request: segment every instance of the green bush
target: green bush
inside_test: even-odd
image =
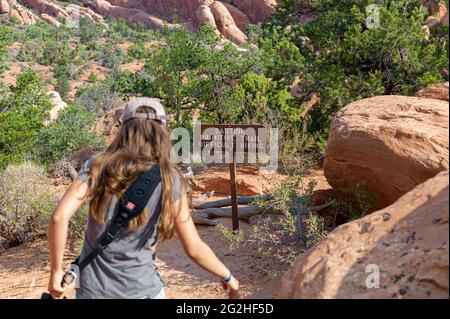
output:
[[[29,40],[23,43],[22,44],[20,50],[17,57],[20,61],[31,62],[35,62],[42,61],[44,57],[44,42],[43,42],[39,40]]]
[[[90,144],[96,151],[106,146],[105,141],[96,134],[93,130],[95,119],[94,115],[81,106],[68,106],[59,111],[57,120],[42,128],[36,138],[35,148],[37,159],[40,163],[47,165],[54,162],[75,151],[79,150]]]
[[[233,88],[228,90],[227,101],[225,105],[224,113],[223,117],[228,119],[233,122],[241,121],[244,123],[264,123],[270,121],[273,125],[299,121],[299,115],[298,108],[289,92],[285,89],[280,89],[277,83],[265,77],[264,75],[260,75],[253,72],[250,72],[243,75],[237,85]]]
[[[127,98],[132,95],[139,95],[144,91],[146,86],[149,83],[145,80],[139,80],[139,73],[137,74],[133,73],[129,71],[122,71],[115,67],[112,71],[107,74],[103,84],[108,87],[111,92],[116,92],[122,97]]]
[[[55,26],[47,23],[43,21],[39,21],[38,23],[17,28],[16,27],[14,35],[15,41],[22,42],[22,43],[31,40],[46,42],[51,40],[55,40],[59,43],[67,43],[74,35],[73,29],[63,24],[59,26]]]
[[[135,36],[137,32],[130,27],[125,20],[126,19],[121,18],[115,19],[116,18],[111,18],[108,22],[107,38],[111,39],[117,43],[121,42],[125,39],[130,38]]]
[[[345,218],[345,220],[353,220],[358,219],[364,216],[373,211],[374,208],[373,203],[374,198],[370,195],[364,187],[360,186],[353,186],[340,190],[340,197],[332,200],[332,205],[337,215],[339,215]]]
[[[74,79],[80,75],[80,71],[76,64],[76,52],[69,50],[68,46],[64,45],[59,52],[58,56],[57,56],[53,67],[56,80],[57,80],[57,88],[62,98],[65,98],[70,91],[71,87],[69,81]]]
[[[265,27],[265,35],[260,42],[268,75],[275,80],[285,83],[292,80],[292,75],[299,75],[301,80],[299,93],[306,99],[316,93],[320,95],[320,100],[311,111],[311,130],[320,134],[319,145],[324,146],[327,138],[330,121],[338,110],[353,101],[376,95],[391,94],[409,95],[429,84],[448,81],[448,27],[437,26],[427,41],[423,28],[425,19],[428,15],[420,0],[387,1],[376,1],[380,11],[380,26],[370,27],[365,23],[368,16],[366,9],[374,1],[366,0],[312,0],[308,1],[284,0],[277,7],[277,12]],[[314,20],[302,25],[296,22],[306,2],[318,14]]]
[[[135,59],[143,60],[147,58],[148,57],[150,53],[148,48],[146,48],[144,42],[140,41],[135,41],[128,49],[128,55]]]
[[[84,203],[71,219],[69,222],[68,239],[71,244],[80,244],[84,238],[85,233],[86,231],[89,213],[89,203]]]
[[[303,164],[300,164],[288,172],[288,177],[275,186],[275,190],[273,194],[273,199],[266,201],[261,201],[256,204],[267,208],[267,212],[263,214],[266,218],[252,226],[252,231],[248,241],[254,244],[259,253],[263,256],[274,258],[283,263],[290,264],[294,261],[297,255],[304,252],[311,247],[315,245],[326,236],[328,229],[324,219],[315,212],[308,209],[312,196],[312,192],[315,186],[315,181],[305,182],[303,178],[305,174]]]
[[[79,21],[79,29],[78,29],[80,40],[81,43],[85,44],[89,42],[94,41],[102,37],[103,33],[103,27],[99,24],[94,22],[90,19],[86,17],[81,17]]]
[[[117,47],[110,43],[105,44],[98,53],[96,59],[102,66],[110,68],[115,68],[119,66],[124,61],[125,57],[125,56],[121,49]]]
[[[135,88],[139,95],[154,96],[162,99],[167,107],[174,116],[174,122],[178,125],[190,126],[193,112],[200,109],[203,118],[220,123],[224,123],[229,120],[223,113],[226,101],[225,97],[239,78],[249,72],[258,71],[258,63],[255,51],[241,52],[231,43],[221,44],[220,40],[210,28],[204,27],[193,35],[183,28],[176,28],[172,30],[164,30],[163,44],[152,48],[143,70],[149,76],[145,78],[136,78]]]
[[[102,84],[80,89],[77,92],[74,104],[84,107],[88,111],[92,113],[97,117],[100,117],[104,115],[108,112],[117,108],[120,106],[121,100],[117,93],[110,90],[110,88],[103,84]]]
[[[27,162],[20,165],[12,165],[7,167],[0,175],[0,240],[9,247],[16,246],[25,242],[33,240],[37,237],[46,233],[49,218],[56,206],[56,200],[51,191],[51,184],[44,172],[43,168]]]
[[[37,74],[33,70],[29,69],[24,71],[18,76],[16,85],[9,90],[5,88],[1,89],[0,106],[0,171],[4,169],[9,163],[18,163],[33,154],[32,146],[38,133],[43,126],[44,120],[48,118],[51,107],[51,97],[45,89]]]
[[[13,37],[13,31],[11,27],[7,26],[2,23],[0,23],[0,74],[5,70],[5,66],[3,64],[6,58],[8,53],[9,45],[11,44]]]

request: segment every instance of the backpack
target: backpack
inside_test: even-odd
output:
[[[127,228],[129,221],[139,216],[143,211],[148,201],[161,181],[161,176],[159,166],[157,163],[149,170],[141,174],[131,185],[117,203],[114,214],[111,220],[104,231],[100,236],[95,247],[86,257],[81,260],[79,256],[72,264],[70,268],[63,277],[63,283],[68,286],[77,278],[79,273],[107,248],[108,245],[118,237],[123,230]],[[158,217],[161,213],[161,198],[160,198],[156,209],[155,216]],[[156,218],[152,217],[149,222],[151,227],[155,227],[159,218]],[[44,292],[40,299],[53,299],[49,293]]]

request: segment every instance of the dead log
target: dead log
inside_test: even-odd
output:
[[[201,216],[193,215],[193,219],[194,223],[198,225],[215,226],[219,224],[219,221],[217,220],[212,220]]]
[[[328,202],[328,203],[321,205],[308,207],[310,211],[320,211],[331,206],[332,204],[332,202]]]
[[[195,207],[195,205],[203,204],[205,200],[209,198],[214,195],[215,192],[213,190],[202,194],[201,196],[195,199],[195,197],[192,201]]]
[[[195,211],[195,214],[202,214],[209,219],[225,217],[230,218],[232,217],[232,207],[221,208],[213,207]],[[267,209],[262,207],[254,205],[256,206],[238,207],[238,215],[239,219],[247,220],[249,217],[263,213]]]
[[[203,202],[195,201],[194,208],[200,210],[212,208],[217,208],[224,207],[232,205],[231,198],[225,198],[227,199],[223,199],[209,202]],[[267,195],[249,196],[239,196],[237,197],[237,201],[238,205],[247,205],[253,203],[258,200],[271,200],[273,195],[269,194],[265,194]]]

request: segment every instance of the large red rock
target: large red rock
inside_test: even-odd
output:
[[[197,10],[196,15],[196,19],[199,26],[203,26],[205,25],[210,27],[214,30],[219,34],[221,33],[217,30],[217,27],[214,16],[212,13],[210,8],[206,5],[200,5]]]
[[[449,167],[449,107],[448,102],[439,100],[400,96],[381,96],[358,101],[350,104],[338,112],[332,122],[323,166],[325,175],[330,185],[336,189],[343,189],[359,185],[364,187],[373,197],[375,208],[381,208],[391,204],[402,195],[424,181]]]
[[[240,10],[247,15],[252,23],[265,22],[267,21],[271,14],[275,13],[275,7],[278,1],[274,0],[236,0],[231,3],[235,6]]]
[[[42,20],[54,25],[60,25],[59,19],[64,18],[69,23],[74,24],[78,22],[79,17],[86,17],[95,22],[104,24],[102,17],[88,8],[72,4],[62,6],[61,4],[50,0],[19,0],[20,4],[15,0],[0,0],[0,16],[11,16],[17,18],[21,24],[33,24],[40,20]]]
[[[278,297],[285,298],[443,298],[449,298],[449,171],[441,173],[415,188],[390,206],[361,218],[338,227],[316,246],[297,258],[292,268],[287,271],[281,279],[278,291]],[[377,269],[379,273],[379,281],[376,277]]]
[[[237,44],[243,44],[247,42],[247,37],[236,25],[233,18],[225,5],[218,1],[216,1],[209,6],[213,15],[214,15],[215,21],[218,29],[226,38],[231,40]]]
[[[10,8],[9,4],[7,0],[0,0],[0,14],[10,13],[9,12]]]
[[[247,15],[240,10],[234,6],[226,2],[221,1],[223,3],[230,13],[236,25],[240,30],[245,31],[248,25],[251,23]]]
[[[39,21],[39,17],[35,14],[29,9],[23,6],[15,0],[0,0],[0,18],[5,17],[5,18],[12,17],[16,18],[21,24],[27,24],[25,25],[33,24]]]
[[[123,114],[125,108],[125,104],[116,109],[111,111],[106,114],[101,118],[97,120],[94,129],[96,132],[102,135],[107,139],[108,143],[111,143],[114,139],[119,131]]]
[[[436,99],[445,101],[449,101],[449,82],[445,82],[447,83],[443,83],[432,85],[421,90],[414,95],[418,97],[419,97]]]
[[[130,25],[136,27],[144,25],[150,28],[162,28],[165,24],[164,20],[155,15],[149,13],[136,8],[132,8],[113,5],[109,2],[104,0],[83,0],[83,3],[88,6],[96,12],[102,16],[111,16],[115,18],[122,18]]]
[[[11,4],[17,0],[0,0],[0,16],[16,16],[20,22],[30,24],[42,20],[55,25],[59,25],[59,18],[63,18],[70,23],[76,23],[79,16],[85,16],[96,22],[103,23],[103,17],[111,16],[117,18],[123,18],[129,25],[137,27],[143,25],[153,29],[157,29],[167,26],[171,27],[175,23],[172,18],[176,16],[189,31],[195,26],[208,25],[218,30],[217,34],[223,33],[224,37],[240,45],[248,42],[244,31],[250,23],[264,22],[274,11],[275,0],[243,0],[231,1],[225,0],[221,1],[207,0],[167,0],[163,1],[157,0],[79,0],[85,7],[74,5],[62,5],[51,0],[18,0],[33,10],[29,10],[16,3],[13,8]],[[35,15],[33,11],[39,15]]]
[[[439,2],[432,0],[422,0],[422,4],[426,6],[428,10],[431,14],[426,20],[425,23],[426,26],[431,28],[434,27],[438,25],[444,26],[448,26],[449,24],[449,20],[448,9],[444,1],[439,1]]]

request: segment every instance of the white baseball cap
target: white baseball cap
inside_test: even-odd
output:
[[[158,99],[145,97],[132,98],[134,99],[129,100],[124,111],[123,119],[122,123],[134,118],[143,118],[156,120],[160,121],[164,124],[166,124],[166,119],[167,117],[163,106]],[[138,113],[137,109],[142,106],[146,106],[152,108],[155,112],[155,114],[142,113]]]

